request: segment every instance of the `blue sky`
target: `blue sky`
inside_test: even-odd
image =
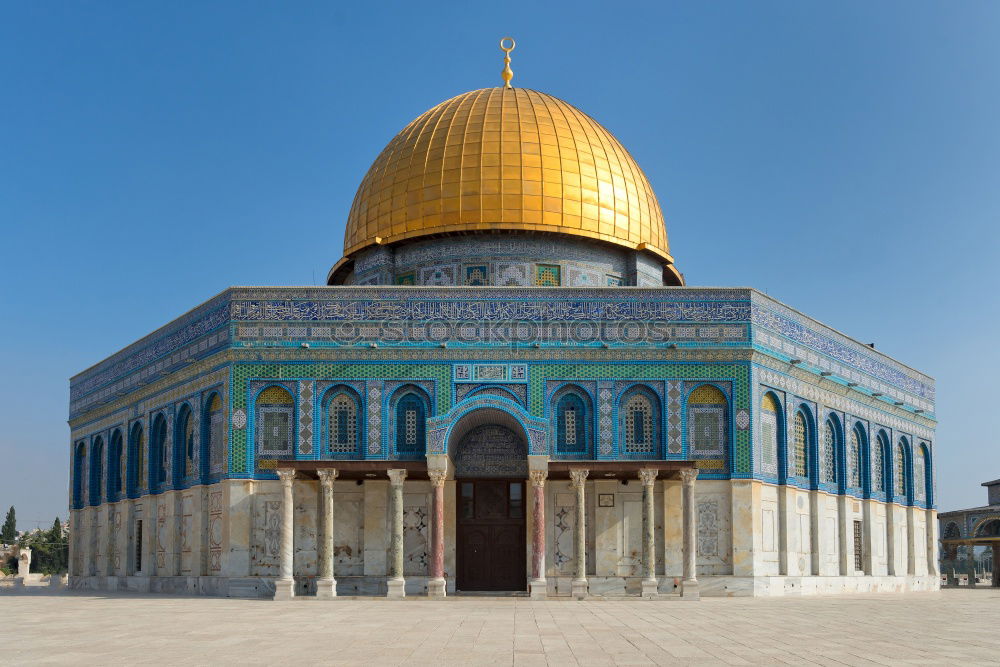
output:
[[[16,504],[23,529],[66,513],[68,378],[230,285],[319,283],[341,253],[344,221],[362,174],[386,142],[412,118],[444,98],[500,82],[500,36],[515,36],[514,85],[547,91],[585,110],[619,137],[644,168],[664,208],[673,253],[691,285],[751,285],[937,378],[939,426],[937,445],[939,506],[948,509],[983,503],[982,481],[1000,477],[994,422],[1000,270],[1000,2],[784,2],[341,3],[299,2],[8,2],[0,26],[0,272],[0,370],[0,507]]]

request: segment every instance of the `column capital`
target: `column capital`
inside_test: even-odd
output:
[[[277,468],[276,473],[283,484],[290,485],[294,479],[296,473],[295,469],[291,468]]]
[[[652,486],[657,478],[659,473],[658,469],[645,468],[638,471],[639,478],[643,486]]]
[[[589,474],[589,470],[583,469],[571,469],[569,473],[570,475],[572,486],[576,488],[582,487],[584,485]]]
[[[682,481],[685,485],[689,485],[693,484],[696,478],[698,477],[699,471],[697,468],[686,468],[679,471],[680,476]]]
[[[387,472],[392,486],[401,486],[406,478],[407,476],[407,469],[389,469]]]
[[[333,483],[339,476],[339,471],[336,469],[328,468],[326,469],[319,469],[317,472],[320,482],[325,485]]]
[[[443,487],[445,481],[447,476],[447,470],[428,470],[428,476],[433,487]]]
[[[529,473],[529,477],[531,482],[534,487],[543,487],[547,476],[547,470],[530,470]]]

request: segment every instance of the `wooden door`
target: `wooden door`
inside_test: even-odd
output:
[[[526,561],[524,487],[524,481],[494,480],[460,480],[457,513],[457,589],[461,591],[526,591]]]

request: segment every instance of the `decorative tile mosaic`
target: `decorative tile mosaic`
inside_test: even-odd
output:
[[[463,274],[464,278],[463,283],[466,286],[484,286],[489,285],[490,270],[488,264],[463,266]]]
[[[540,264],[536,266],[535,285],[543,287],[552,287],[561,285],[560,265],[548,265]]]

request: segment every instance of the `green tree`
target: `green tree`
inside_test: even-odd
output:
[[[11,506],[6,516],[5,522],[0,530],[0,543],[9,544],[14,544],[17,536],[16,525],[15,508]]]
[[[67,571],[68,561],[68,539],[62,528],[61,522],[57,517],[49,530],[38,530],[22,536],[21,545],[30,548],[32,552],[32,558],[31,571],[43,574],[60,574]]]

